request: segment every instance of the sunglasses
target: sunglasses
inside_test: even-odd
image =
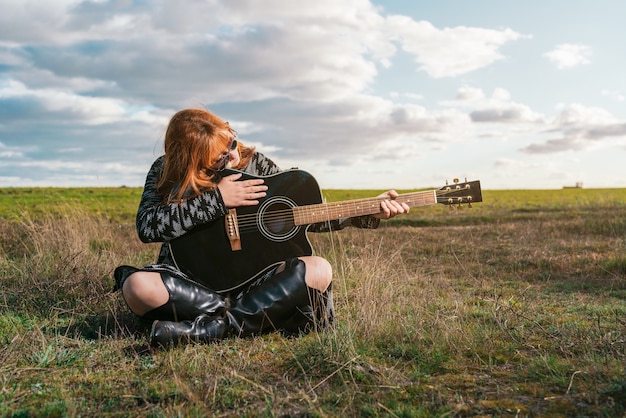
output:
[[[238,147],[238,142],[237,138],[233,138],[227,149],[227,151],[225,155],[214,165],[219,168],[210,171],[212,171],[219,172],[224,170],[230,160],[230,153]]]

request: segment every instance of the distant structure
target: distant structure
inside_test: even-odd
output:
[[[567,189],[577,188],[582,189],[583,187],[583,182],[576,182],[575,186],[565,186],[562,188]]]

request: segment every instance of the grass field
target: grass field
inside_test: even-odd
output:
[[[81,189],[4,189],[0,189],[0,416],[151,416],[376,416],[399,417],[458,416],[588,416],[623,417],[626,412],[626,189],[591,189],[483,191],[484,202],[467,209],[451,211],[441,205],[411,210],[411,215],[389,221],[376,230],[348,229],[330,234],[308,234],[318,254],[330,259],[335,271],[336,324],[329,330],[292,339],[275,334],[245,339],[232,339],[209,345],[189,345],[169,350],[149,350],[147,343],[148,329],[131,315],[113,288],[112,271],[118,264],[146,264],[154,261],[159,246],[140,243],[134,231],[134,216],[141,190],[136,188]],[[325,190],[328,201],[374,196],[378,191]]]

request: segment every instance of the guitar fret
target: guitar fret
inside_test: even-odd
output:
[[[380,203],[383,198],[370,198],[368,199],[360,199],[352,201],[338,202],[317,204],[299,207],[294,208],[294,221],[296,225],[304,225],[350,217],[376,214],[381,212]],[[406,203],[409,207],[430,205],[437,203],[436,191],[427,191],[423,192],[417,192],[400,195],[396,200],[402,203]]]

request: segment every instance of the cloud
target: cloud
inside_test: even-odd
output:
[[[590,58],[592,52],[591,48],[585,45],[577,44],[561,44],[556,46],[556,48],[548,52],[544,53],[545,57],[556,65],[560,69],[570,68],[591,63]]]
[[[0,139],[8,146],[24,148],[24,156],[30,158],[49,158],[63,150],[72,149],[77,158],[81,158],[99,148],[110,147],[109,153],[103,153],[102,158],[106,155],[116,155],[152,140],[163,131],[172,110],[164,111],[148,106],[142,106],[109,97],[94,97],[83,95],[70,91],[52,88],[33,89],[16,80],[7,80],[0,83]],[[135,139],[129,143],[129,137]],[[136,138],[145,134],[144,138]]]
[[[121,157],[117,161],[113,161],[109,158],[103,159],[92,151],[86,155],[82,154],[80,159],[63,158],[63,150],[58,157],[54,156],[44,159],[29,158],[31,149],[24,152],[18,149],[13,155],[6,155],[0,145],[0,186],[39,186],[62,185],[86,186],[132,185],[137,183],[137,179],[143,178],[149,166],[145,164],[136,164],[136,157],[141,155],[140,153],[127,155],[125,158]],[[113,184],[110,179],[116,179]]]
[[[14,159],[18,158],[23,157],[24,153],[23,147],[8,146],[0,142],[0,161],[4,159]]]
[[[602,96],[608,97],[616,101],[621,102],[625,101],[626,99],[625,95],[620,91],[616,90],[603,89],[601,92]]]
[[[44,112],[72,114],[86,125],[98,125],[120,120],[125,113],[121,102],[115,99],[96,97],[88,97],[73,93],[52,89],[30,89],[21,82],[14,80],[9,80],[0,87],[0,100],[7,101],[15,100],[18,101],[30,101],[41,106]]]
[[[523,152],[531,154],[545,154],[579,150],[605,146],[617,142],[626,145],[626,121],[618,119],[604,109],[574,103],[564,107],[551,124],[550,128],[545,131],[544,136],[548,135],[552,137],[540,143],[531,144],[523,148]]]
[[[249,130],[242,132],[242,138],[252,133],[251,129],[256,129],[253,136],[263,145],[270,144],[278,147],[277,155],[298,156],[302,161],[311,158],[329,161],[339,155],[350,154],[352,158],[363,158],[387,143],[402,138],[409,138],[413,142],[427,141],[454,142],[458,136],[454,134],[465,129],[469,121],[466,114],[453,110],[431,110],[416,104],[399,104],[378,97],[363,94],[323,104],[288,100],[261,101],[245,105],[218,106],[219,113],[230,114],[234,126],[246,125]],[[259,123],[247,123],[251,120],[263,120],[262,129]],[[296,142],[293,136],[294,131],[298,137]]]
[[[541,121],[541,116],[525,105],[516,103],[509,103],[505,105],[497,105],[483,108],[479,110],[471,111],[470,116],[471,120],[478,123],[532,123]]]
[[[512,101],[510,93],[506,89],[500,88],[495,89],[489,98],[482,89],[468,86],[462,86],[457,92],[455,101],[444,101],[440,104],[455,107],[467,108],[470,119],[474,122],[480,124],[487,123],[512,124],[534,124],[543,122],[543,116],[524,104]]]
[[[458,91],[454,101],[442,101],[441,105],[466,110],[471,120],[474,134],[484,138],[500,137],[505,138],[532,138],[533,142],[522,147],[521,152],[528,154],[549,154],[567,151],[576,151],[619,144],[626,145],[626,122],[602,108],[586,106],[576,103],[558,106],[559,113],[553,118],[546,117],[525,104],[513,101],[509,92],[501,88],[495,88],[490,97],[481,89],[464,85]],[[484,125],[490,127],[491,131],[484,132],[480,127]],[[503,166],[507,160],[502,160],[498,165]]]
[[[486,97],[482,89],[466,86],[464,86],[458,89],[456,99],[460,102],[477,102],[482,100]]]
[[[457,76],[486,67],[504,58],[498,49],[508,42],[526,37],[510,29],[499,30],[459,26],[458,27],[439,29],[426,21],[417,21],[405,16],[390,16],[387,21],[391,33],[395,35],[405,51],[413,55],[419,69],[436,78]]]

